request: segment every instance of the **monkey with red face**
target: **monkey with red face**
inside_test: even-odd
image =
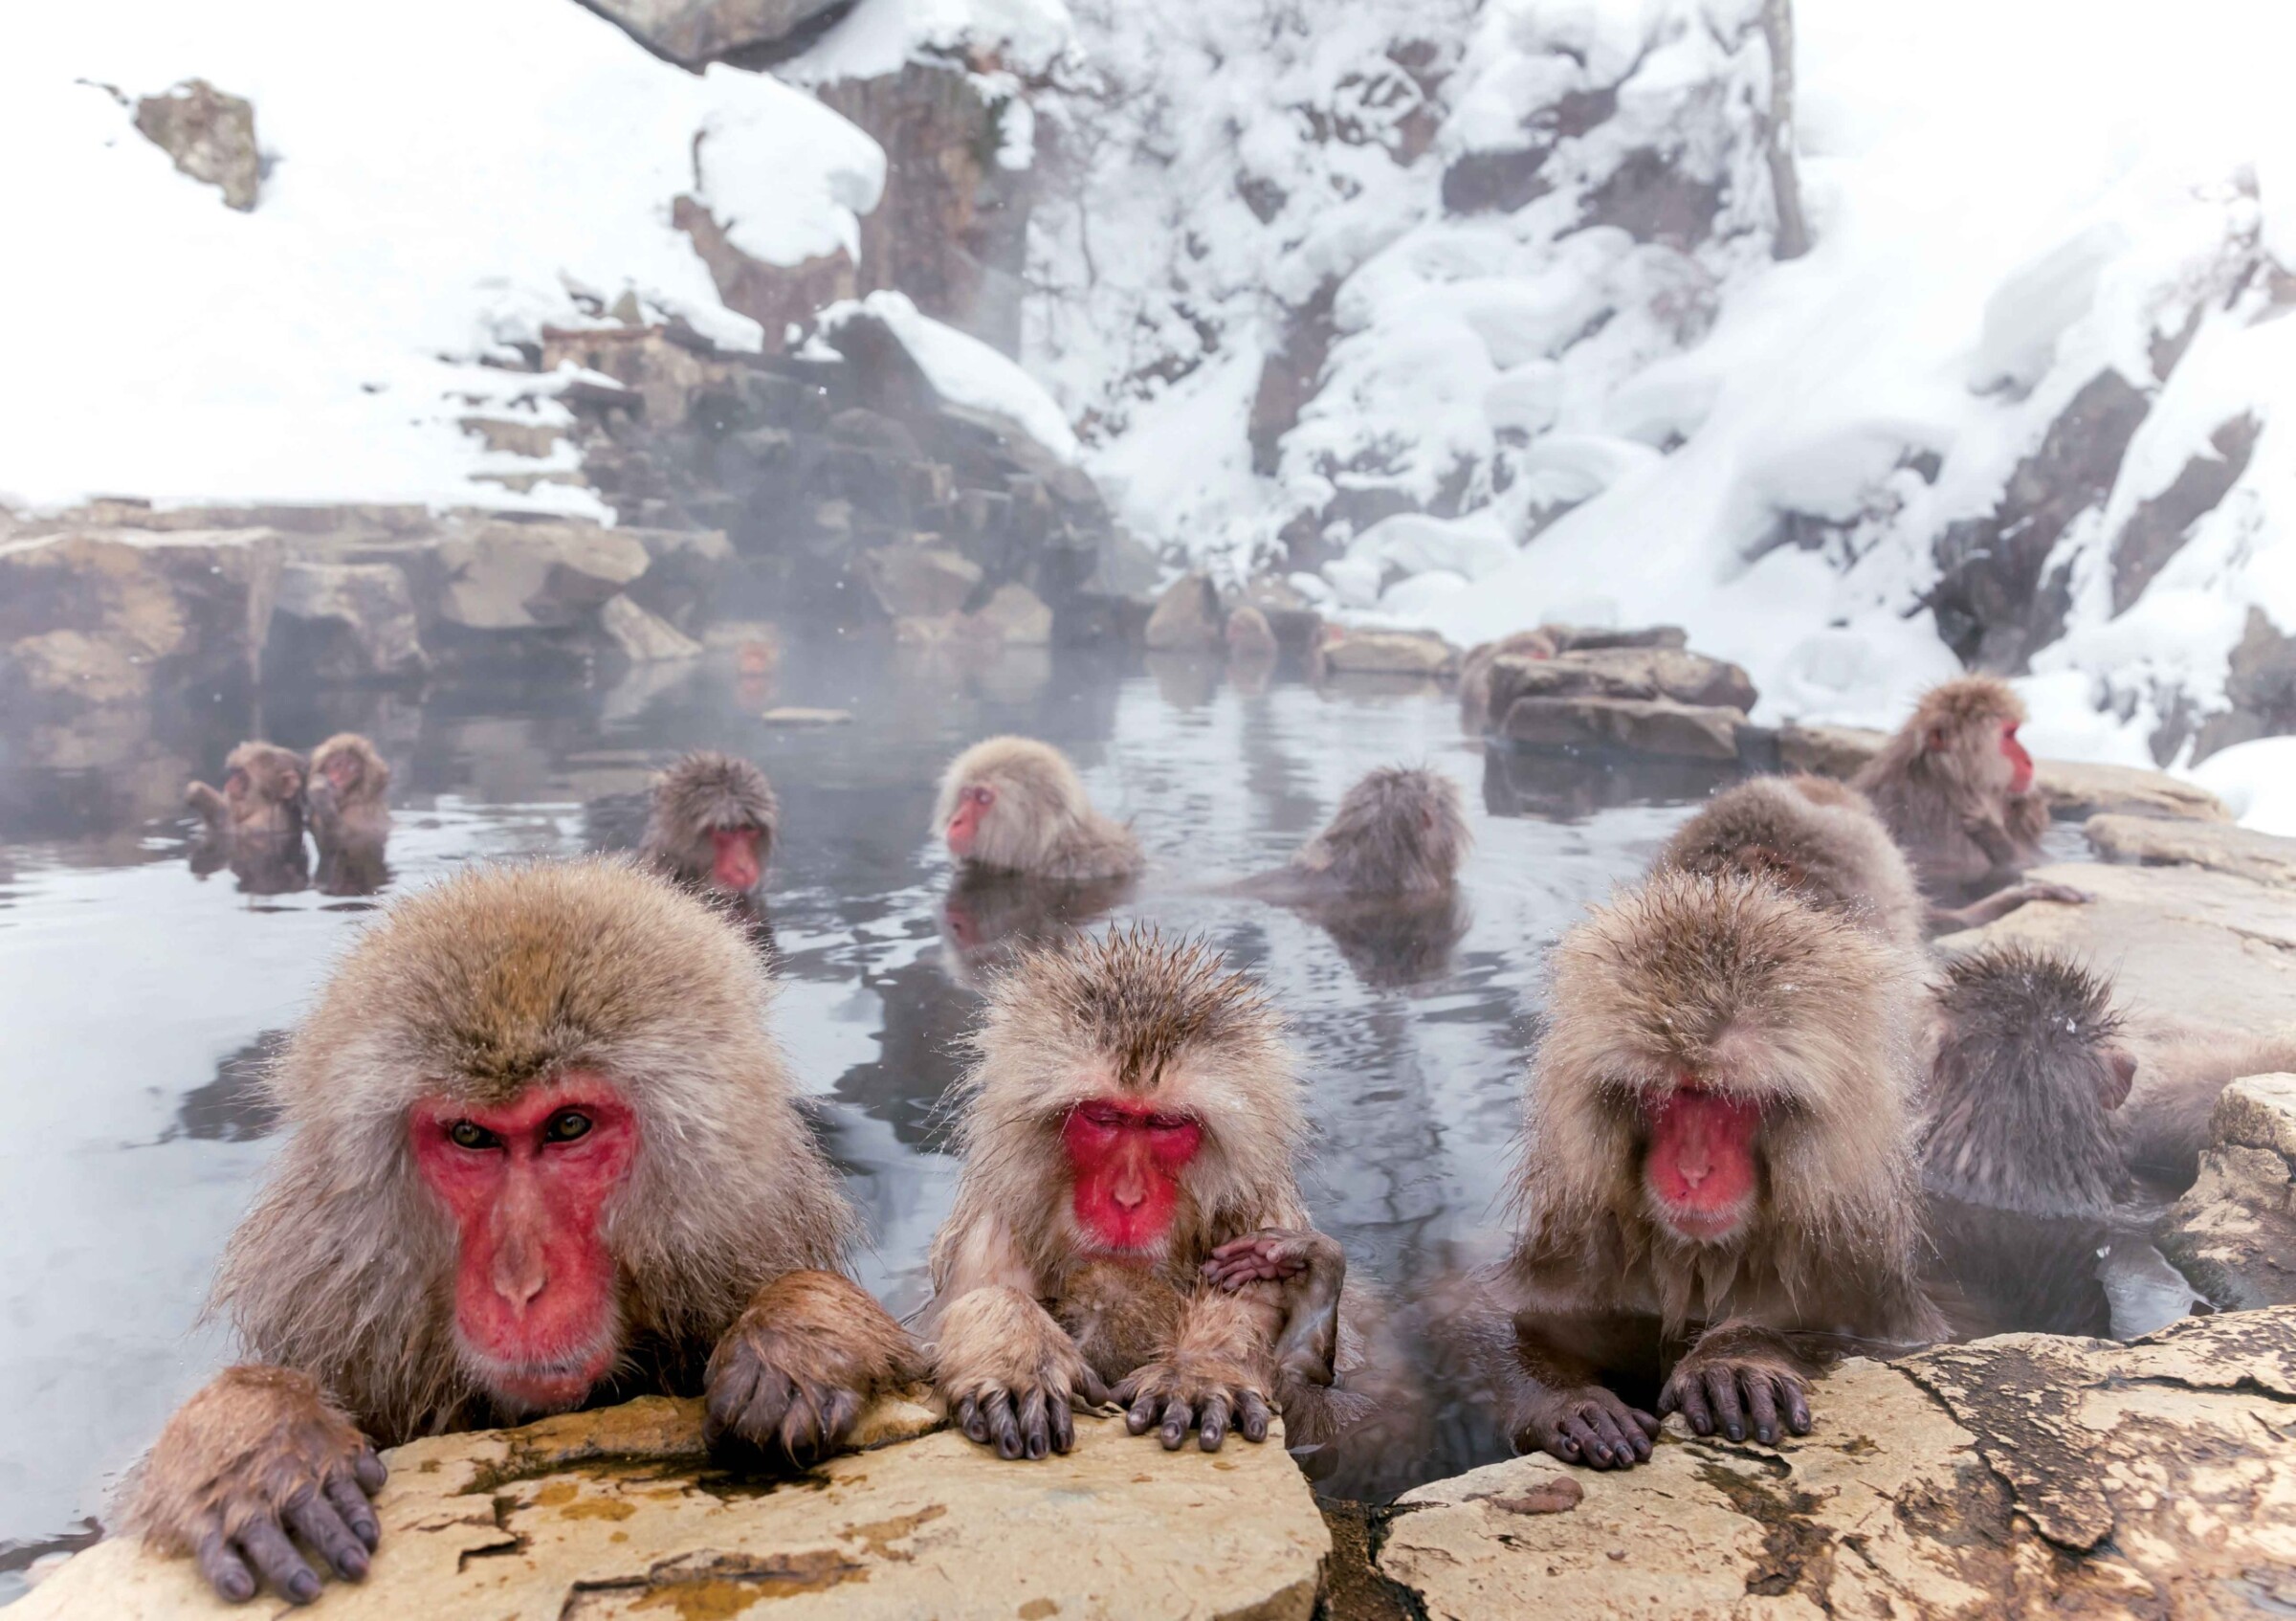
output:
[[[960,754],[942,775],[933,825],[967,873],[1002,873],[1071,883],[1135,876],[1145,862],[1133,832],[1093,808],[1072,766],[1056,748],[1032,739],[1001,736],[978,744]]]
[[[778,829],[778,801],[764,773],[748,761],[723,753],[697,750],[678,760],[655,781],[640,853],[682,884],[742,908],[755,910]]]
[[[1853,779],[1902,847],[1925,886],[1934,891],[2003,880],[2034,863],[2049,817],[2045,805],[2034,789],[2035,765],[2016,734],[2026,717],[2023,703],[2005,683],[1989,676],[1967,676],[1944,682],[1924,695],[1911,717]],[[2049,899],[2080,899],[2069,894]]]
[[[190,851],[190,870],[200,877],[228,865],[247,894],[277,894],[301,890],[308,881],[308,857],[304,843],[303,792],[308,766],[302,757],[290,749],[251,740],[240,744],[228,754],[222,789],[196,781],[187,786],[184,802],[202,817],[203,827]]]
[[[245,1600],[262,1580],[298,1604],[318,1596],[320,1567],[353,1580],[366,1572],[380,1531],[367,1499],[384,1477],[374,1447],[654,1393],[704,1394],[711,1441],[803,1463],[837,1447],[867,1399],[922,1372],[914,1345],[887,1313],[838,1271],[855,1225],[833,1172],[811,1139],[762,1015],[771,987],[755,954],[713,910],[635,866],[594,861],[468,872],[394,906],[342,963],[269,1080],[290,1132],[262,1194],[231,1240],[213,1298],[256,1361],[227,1369],[176,1413],[156,1442],[128,1505],[127,1524],[164,1550],[191,1555],[219,1595]]]
[[[1065,950],[1028,954],[991,990],[958,1127],[965,1164],[955,1206],[932,1246],[935,1297],[924,1317],[938,1386],[964,1432],[1011,1458],[1069,1450],[1071,1403],[1115,1392],[1135,1434],[1156,1428],[1167,1449],[1195,1432],[1203,1450],[1217,1450],[1231,1427],[1257,1442],[1280,1409],[1292,1442],[1335,1427],[1344,1260],[1337,1244],[1309,1227],[1291,1164],[1302,1128],[1298,1085],[1274,1015],[1257,990],[1204,948],[1135,928]]]
[[[321,893],[335,895],[372,895],[388,882],[390,877],[385,856],[391,825],[386,797],[390,775],[388,766],[371,742],[357,733],[341,733],[327,739],[313,751],[305,798],[308,820],[320,856],[316,885]]]

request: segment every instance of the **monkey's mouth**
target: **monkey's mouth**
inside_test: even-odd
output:
[[[1661,1223],[1678,1236],[1701,1244],[1720,1244],[1735,1237],[1746,1226],[1753,1201],[1746,1200],[1719,1209],[1693,1208],[1672,1203],[1653,1194],[1649,1200],[1650,1209]]]
[[[502,1356],[475,1346],[458,1332],[457,1341],[466,1368],[501,1404],[519,1411],[534,1413],[561,1412],[577,1409],[612,1371],[620,1353],[619,1324],[610,1317],[578,1345],[551,1356]]]

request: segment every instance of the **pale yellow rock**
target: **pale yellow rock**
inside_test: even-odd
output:
[[[751,1614],[787,1621],[820,1618],[1243,1618],[1309,1621],[1329,1537],[1304,1478],[1278,1440],[1169,1454],[1113,1420],[1079,1416],[1074,1453],[1036,1463],[1005,1462],[949,1430],[837,1458],[800,1478],[774,1483],[711,1471],[699,1448],[698,1404],[656,1398],[527,1427],[413,1442],[391,1454],[392,1478],[378,1500],[385,1543],[364,1584],[332,1585],[307,1612],[318,1620],[415,1616],[424,1621],[713,1621]],[[159,1558],[127,1542],[108,1542],[73,1559],[11,1611],[11,1621],[270,1615],[280,1608],[266,1597],[253,1611],[212,1599],[188,1560]],[[937,1422],[927,1408],[886,1403],[863,1420],[871,1440],[897,1439]]]
[[[2088,818],[2084,834],[2101,859],[2123,863],[2197,865],[2286,889],[2296,889],[2296,840],[2212,821],[2174,820],[2148,816],[2102,814]]]
[[[2271,1074],[2236,1078],[2219,1094],[2210,1117],[2210,1145],[2200,1150],[2197,1179],[2172,1208],[2157,1233],[2160,1246],[2201,1291],[2219,1304],[2247,1307],[2296,1301],[2296,1075]]]
[[[2075,819],[2107,813],[2215,822],[2230,821],[2226,807],[2209,791],[2158,771],[2109,765],[2044,759],[2036,762],[2036,786],[2056,819]],[[1779,729],[1779,746],[1783,767],[1847,779],[1861,769],[1888,740],[1889,733],[1866,728],[1790,722]]]
[[[2296,894],[2201,867],[2063,864],[2034,869],[2028,877],[2070,885],[2094,897],[2086,906],[2048,902],[2027,904],[1991,925],[1940,938],[1937,948],[1957,955],[1988,943],[2018,943],[2067,952],[2112,973],[2117,1000],[2130,1011],[2236,1030],[2267,1030],[2296,1019]]]

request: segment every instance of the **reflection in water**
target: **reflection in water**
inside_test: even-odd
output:
[[[1695,804],[1746,774],[1735,763],[1584,752],[1562,749],[1516,750],[1494,744],[1487,748],[1483,783],[1484,803],[1492,815],[1578,819],[1619,807]]]
[[[278,1111],[266,1086],[266,1074],[287,1043],[288,1030],[267,1030],[219,1061],[212,1080],[181,1096],[176,1121],[161,1134],[161,1143],[182,1138],[234,1143],[249,1142],[269,1136],[277,1125]]]
[[[940,908],[945,962],[952,979],[977,990],[993,971],[1025,950],[1056,944],[1129,899],[1137,884],[1131,877],[1076,882],[1052,880],[966,868],[952,882]]]
[[[261,898],[297,893],[310,886],[310,866],[308,851],[299,828],[290,836],[284,835],[263,838],[195,835],[188,852],[188,868],[193,877],[203,879],[226,868],[234,876],[239,893]]]

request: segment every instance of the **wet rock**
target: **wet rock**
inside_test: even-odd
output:
[[[806,728],[849,724],[852,719],[851,712],[842,709],[795,706],[781,706],[765,710],[760,718],[765,724],[796,728]]]
[[[880,1445],[779,1484],[712,1470],[699,1446],[698,1403],[654,1398],[512,1430],[422,1440],[397,1450],[378,1506],[385,1540],[366,1581],[329,1588],[320,1611],[343,1616],[688,1617],[938,1617],[980,1621],[1105,1615],[1309,1621],[1330,1540],[1305,1480],[1278,1440],[1169,1454],[1113,1420],[1080,1416],[1074,1452],[1027,1466],[1002,1463],[950,1431],[907,1439],[935,1421],[926,1409],[883,1403],[872,1413]],[[26,1621],[96,1614],[118,1620],[237,1613],[205,1593],[190,1561],[154,1558],[130,1543],[109,1542],[75,1558],[23,1603]]]
[[[405,571],[389,564],[332,564],[298,560],[283,565],[266,655],[268,679],[276,683],[342,684],[416,678],[430,667]]]
[[[438,619],[470,631],[508,631],[567,627],[582,621],[647,571],[651,560],[644,544],[627,535],[590,523],[500,522],[445,535],[433,546],[434,563],[443,576],[434,606]]]
[[[1516,699],[1507,710],[1499,733],[1510,742],[1533,746],[1598,750],[1710,761],[1736,761],[1739,752],[1738,734],[1747,722],[1743,713],[1733,708],[1684,704],[1667,699],[1641,699],[1587,696],[1553,698],[1532,696]]]
[[[1502,655],[1492,660],[1488,677],[1490,714],[1503,718],[1519,698],[1594,697],[1631,699],[1665,699],[1688,705],[1751,710],[1757,698],[1747,672],[1736,665],[1691,653],[1666,648],[1615,648],[1559,653],[1550,659]]]
[[[1144,645],[1153,652],[1205,653],[1223,646],[1222,616],[1217,595],[1208,578],[1192,572],[1174,582],[1159,598],[1144,630]]]
[[[1283,580],[1263,577],[1250,582],[1241,593],[1236,606],[1255,609],[1266,620],[1276,638],[1280,650],[1300,657],[1310,656],[1323,623],[1315,606],[1302,593]]]
[[[645,573],[626,588],[630,600],[682,632],[691,633],[707,617],[735,574],[736,553],[724,531],[713,529],[684,530],[622,526],[615,531],[643,545],[650,560]]]
[[[2209,439],[2216,455],[2191,458],[2167,488],[2138,504],[2110,547],[2113,614],[2125,612],[2183,545],[2194,524],[2217,506],[2246,471],[2261,428],[2255,416],[2243,413],[2219,425]]]
[[[682,194],[672,202],[671,224],[688,235],[727,306],[762,324],[765,352],[778,353],[786,347],[790,329],[809,323],[815,314],[831,303],[853,297],[859,288],[853,262],[844,249],[790,266],[751,257],[734,243],[726,225],[695,198]]]
[[[1038,647],[1050,645],[1054,620],[1050,609],[1026,587],[1013,582],[998,588],[979,610],[966,617],[969,633],[983,639],[1016,647]]]
[[[622,28],[650,51],[682,66],[697,68],[713,60],[733,59],[747,65],[773,61],[803,48],[827,25],[850,9],[851,0],[582,0],[586,7]]]
[[[2296,1523],[2275,1507],[2296,1489],[2296,1445],[2281,1419],[2296,1390],[2296,1309],[2191,1321],[2131,1344],[2020,1334],[1920,1354],[1894,1366],[1852,1359],[1822,1377],[1814,1393],[1815,1432],[1774,1448],[1694,1438],[1670,1418],[1650,1464],[1621,1475],[1572,1469],[1541,1456],[1513,1459],[1406,1494],[1392,1513],[1376,1560],[1380,1572],[1408,1588],[1432,1621],[1520,1613],[1634,1619],[1885,1614],[1908,1620],[2000,1614],[2222,1614],[2273,1606],[2296,1565]],[[1539,1498],[1561,1478],[1578,1483],[1583,1499],[1566,1511],[1525,1516],[1502,1505],[1510,1499]]]
[[[220,91],[203,78],[192,78],[161,95],[144,97],[136,103],[135,122],[138,130],[171,156],[178,170],[195,180],[218,187],[228,207],[243,211],[252,211],[257,202],[262,164],[255,139],[254,110],[248,100]]]
[[[2198,1179],[2173,1208],[2159,1236],[2160,1247],[2215,1304],[2231,1310],[2296,1303],[2296,1076],[2281,1074],[2236,1078],[2219,1097],[2211,1118],[2211,1145],[2201,1152]]]
[[[1591,652],[1625,648],[1681,650],[1687,648],[1688,633],[1679,626],[1661,626],[1623,629],[1548,624],[1540,627],[1549,636],[1558,653]]]
[[[866,553],[863,577],[887,614],[895,618],[951,615],[960,611],[982,583],[984,571],[955,550],[941,546],[903,544],[875,549]]]
[[[2182,821],[2119,814],[2091,816],[2083,830],[2091,847],[2102,860],[2148,865],[2198,865],[2284,889],[2296,889],[2296,839],[2276,836],[2219,822]]]
[[[2228,823],[2231,818],[2222,802],[2205,788],[2160,772],[2120,766],[2042,759],[2036,763],[2036,786],[2056,819],[2081,819],[2102,813]]]
[[[145,698],[162,685],[243,691],[256,680],[279,587],[283,557],[280,538],[268,528],[162,531],[75,526],[0,544],[0,697],[11,693],[35,709],[51,714]]]
[[[683,634],[673,626],[641,607],[625,594],[608,598],[598,610],[598,626],[608,642],[631,663],[652,663],[698,657],[704,652],[701,644]]]
[[[2250,606],[2240,640],[2230,653],[2225,684],[2228,710],[2211,716],[2200,725],[2195,757],[2198,759],[2243,742],[2296,731],[2296,638],[2283,633],[2261,608]]]
[[[1888,740],[1888,733],[1866,728],[1790,722],[1779,729],[1778,738],[1782,768],[1844,779],[1860,770]]]
[[[1380,676],[1440,678],[1454,672],[1459,662],[1459,652],[1431,632],[1348,630],[1338,626],[1326,626],[1314,653],[1315,675]]]
[[[2278,1022],[2296,1003],[2296,904],[2284,890],[2198,866],[2125,866],[2081,863],[2035,868],[2027,877],[2070,885],[2093,896],[2089,904],[2030,903],[1985,927],[1942,937],[1938,948],[1954,954],[1990,943],[2014,943],[2068,953],[2080,961],[2111,966],[2118,1000],[2130,1010],[2240,1031]]]
[[[1247,603],[1239,605],[1227,617],[1224,633],[1231,657],[1242,659],[1272,659],[1280,651],[1277,637],[1265,613],[1258,608]]]

